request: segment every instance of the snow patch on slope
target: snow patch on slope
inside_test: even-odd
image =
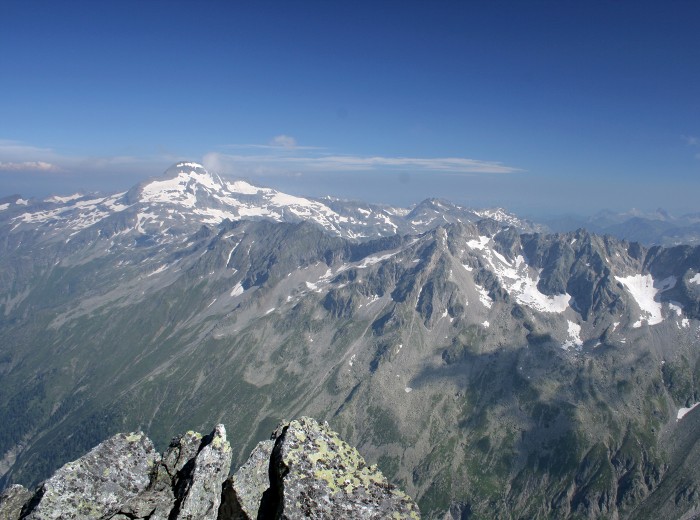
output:
[[[187,190],[187,186],[191,179],[190,175],[185,172],[180,172],[177,177],[160,181],[153,181],[142,188],[141,197],[142,202],[161,203],[171,203],[176,202],[181,205],[190,208],[194,208],[196,204],[196,194]]]
[[[682,307],[676,302],[669,302],[669,307],[670,311],[675,312],[678,317],[682,317]]]
[[[364,258],[361,264],[357,266],[358,269],[362,269],[366,268],[371,265],[377,264],[394,256],[401,251],[397,251],[395,252],[379,256],[371,256]]]
[[[255,195],[262,191],[258,188],[244,181],[239,180],[233,182],[227,183],[226,186],[231,192],[248,195]]]
[[[684,407],[679,409],[677,413],[677,421],[680,421],[684,416],[695,408],[699,405],[700,405],[700,402],[693,404],[691,407],[687,408]]]
[[[479,297],[481,304],[488,308],[491,308],[493,304],[493,301],[488,292],[485,288],[477,284],[475,284]]]
[[[489,237],[480,236],[478,240],[471,240],[466,243],[471,248],[481,251],[485,259],[490,265],[502,286],[519,302],[541,312],[558,313],[564,312],[568,308],[571,297],[568,293],[550,296],[540,292],[537,286],[539,279],[539,273],[531,269],[522,255],[517,255],[513,262],[509,260],[488,245],[490,241]]]
[[[648,325],[654,325],[662,322],[662,305],[654,299],[659,291],[655,286],[653,278],[650,274],[645,275],[637,274],[632,276],[622,277],[615,276],[616,280],[623,284],[623,285],[632,296],[638,305],[642,312],[638,321],[633,324],[634,328],[640,328],[645,320]]]
[[[233,298],[234,297],[241,295],[245,290],[242,285],[239,281],[233,288],[230,294]]]
[[[581,330],[581,326],[569,320],[568,323],[568,339],[562,344],[562,348],[566,350],[572,347],[576,348],[578,350],[582,349],[583,343],[580,336]]]
[[[479,236],[478,239],[473,239],[468,241],[467,244],[470,248],[484,251],[487,250],[487,245],[491,238],[484,236]]]

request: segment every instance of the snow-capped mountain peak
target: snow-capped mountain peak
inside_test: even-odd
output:
[[[487,208],[489,209],[472,210],[475,214],[481,218],[488,218],[505,224],[517,226],[519,225],[520,219],[516,216],[502,208]]]
[[[221,178],[208,172],[203,166],[192,162],[181,162],[168,169],[163,177],[142,184],[139,196],[140,202],[176,203],[193,208],[197,205],[197,195],[199,191],[207,195],[211,195],[224,192],[226,188]]]
[[[204,225],[218,225],[225,220],[269,220],[279,222],[312,222],[334,235],[357,240],[380,236],[419,234],[441,225],[474,222],[483,217],[476,212],[442,200],[429,199],[410,209],[326,199],[312,199],[284,193],[271,188],[256,186],[244,180],[229,180],[207,170],[197,162],[183,161],[172,166],[161,176],[144,181],[126,192],[109,196],[89,195],[54,196],[19,207],[9,204],[1,207],[0,224],[6,223],[13,230],[38,224],[46,231],[60,232],[65,229],[72,233],[99,225],[109,237],[116,233],[128,239],[132,234],[158,236],[168,229],[172,233],[192,233]],[[524,231],[536,230],[532,224],[503,212],[509,219],[498,218],[501,227],[508,225]],[[493,212],[482,218],[495,218]]]

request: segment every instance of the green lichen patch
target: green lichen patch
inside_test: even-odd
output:
[[[285,511],[294,516],[289,509],[299,509],[300,513],[309,508],[332,517],[343,517],[357,507],[362,507],[368,518],[391,518],[398,514],[400,518],[419,518],[418,508],[409,497],[388,482],[376,465],[369,466],[355,448],[347,444],[326,424],[319,424],[312,419],[303,417],[290,423],[282,440],[281,447],[282,462],[285,469],[284,475]]]
[[[135,432],[127,435],[125,440],[128,442],[139,442],[143,437],[143,433],[139,432]]]

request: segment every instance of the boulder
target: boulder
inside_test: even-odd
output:
[[[150,476],[159,457],[151,441],[141,432],[126,434],[118,434],[103,442],[79,459],[64,465],[50,478],[41,484],[25,508],[26,512],[24,517],[28,520],[78,519],[101,518],[118,509],[121,504],[145,490],[150,481]]]
[[[211,434],[204,437],[199,433],[190,431],[173,439],[152,473],[150,485],[143,492],[125,502],[109,520],[168,520],[168,518],[213,520],[217,518],[221,497],[223,483],[229,472],[231,461],[231,449],[226,437],[224,425],[218,425]]]
[[[388,518],[415,519],[420,518],[419,508],[407,495],[389,483],[375,465],[369,466],[355,448],[342,441],[326,424],[320,424],[311,418],[303,417],[298,420],[291,421],[276,440],[271,457],[270,470],[271,485],[268,504],[262,505],[275,510],[274,517],[288,520],[306,518],[316,519],[345,518],[382,519]]]

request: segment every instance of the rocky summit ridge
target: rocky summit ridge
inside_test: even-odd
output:
[[[190,431],[173,439],[162,455],[157,454],[150,439],[140,432],[118,434],[104,441],[78,460],[66,464],[31,492],[20,485],[11,486],[0,495],[0,520],[98,519],[103,520],[232,520],[313,518],[420,519],[419,511],[412,499],[389,483],[376,466],[368,466],[355,448],[347,444],[325,424],[321,424],[310,418],[303,418],[281,423],[269,439],[258,444],[245,464],[230,477],[231,449],[224,426],[220,424],[207,436]]]

